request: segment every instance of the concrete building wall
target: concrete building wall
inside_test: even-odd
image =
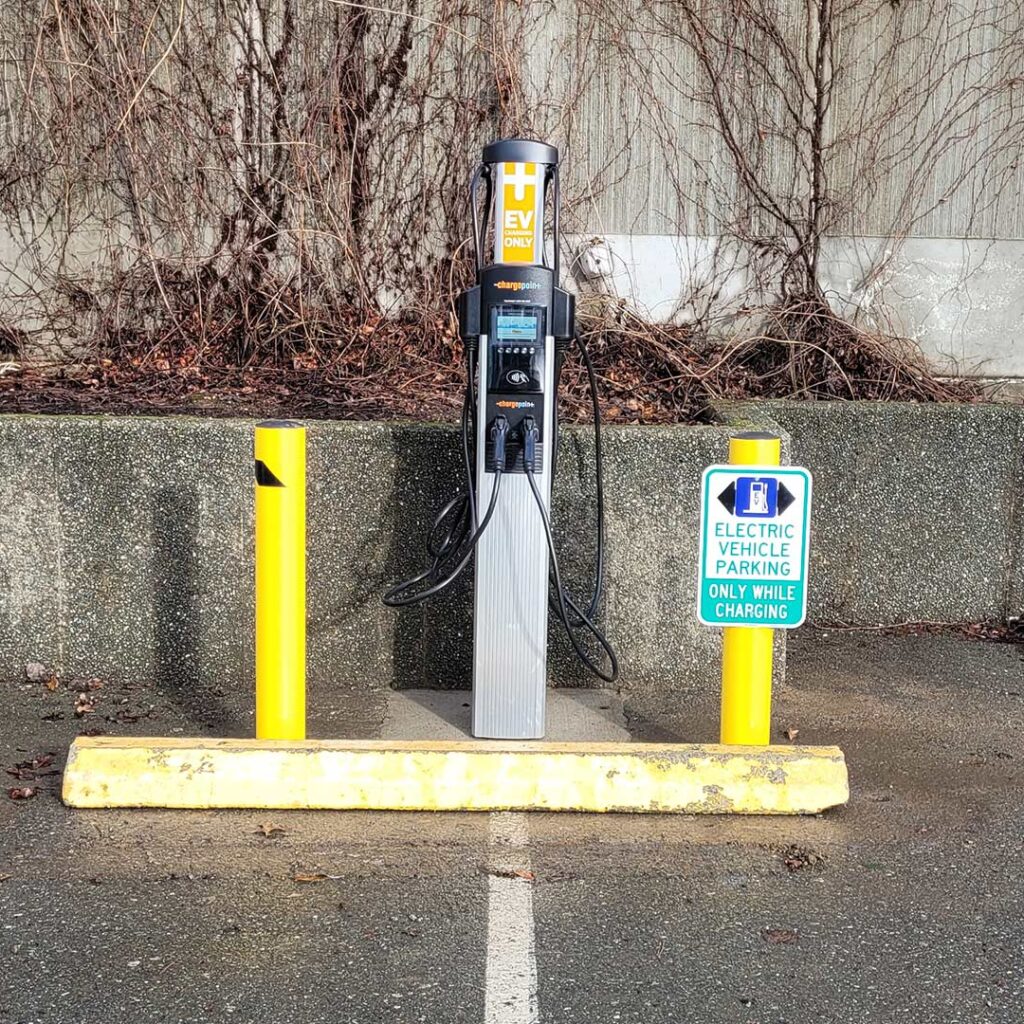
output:
[[[1020,160],[1024,123],[1017,100],[1024,17],[1019,3],[901,4],[868,0],[838,25],[831,52],[836,78],[823,128],[829,211],[821,274],[827,292],[839,311],[861,313],[865,324],[916,340],[939,369],[986,376],[1024,375],[1024,160]],[[574,2],[471,7],[446,36],[432,36],[444,8],[431,4],[414,16],[410,63],[422,62],[431,48],[444,50],[437,90],[479,105],[481,132],[498,131],[497,114],[564,145],[566,194],[573,200],[571,254],[579,286],[616,294],[655,318],[716,318],[727,326],[738,307],[767,299],[753,265],[780,230],[778,221],[755,214],[700,84],[701,70],[679,5],[631,0],[613,4]],[[779,26],[780,43],[738,36],[723,61],[750,47],[764,74],[748,75],[739,64],[722,63],[722,81],[746,98],[734,117],[739,147],[750,157],[754,174],[797,222],[807,214],[808,167],[805,49],[816,41],[802,0],[788,0],[766,8]],[[93,180],[83,190],[70,167],[67,192],[84,209],[34,209],[31,222],[0,206],[0,318],[30,332],[37,324],[32,294],[41,279],[47,290],[63,275],[90,275],[118,262],[115,250],[134,253],[124,182]],[[23,14],[0,14],[0,39],[6,42],[0,78],[11,101],[0,113],[0,143],[15,151],[34,113],[21,99],[21,87],[31,77],[15,55],[36,52],[23,44]],[[338,6],[320,1],[303,5],[301,27],[322,66]],[[496,41],[525,86],[527,102],[502,108],[490,52]],[[404,148],[377,158],[376,179],[388,181],[417,174]],[[88,317],[69,300],[59,327],[72,341]],[[404,29],[403,18],[370,11],[375,32],[393,36]],[[234,60],[220,7],[210,23],[225,40],[223,61]],[[728,14],[698,4],[729,42]],[[416,151],[420,164],[435,161],[438,140],[427,137]],[[266,0],[266,24],[280,31],[280,4]],[[99,209],[116,230],[94,231],[88,216]],[[175,82],[166,62],[156,80],[171,95]],[[477,158],[476,144],[466,137],[465,172]],[[801,58],[792,67],[780,58],[784,46]],[[228,116],[238,96],[218,96]],[[300,83],[287,100],[301,111]],[[69,240],[58,227],[77,225]]]
[[[1013,98],[1024,39],[1024,10],[988,1],[969,5],[865,3],[837,13],[825,65],[826,112],[821,131],[826,215],[820,281],[835,309],[860,324],[915,341],[939,372],[995,377],[1024,375],[1024,161],[1020,160],[1024,121]],[[763,30],[753,29],[727,5],[695,5],[690,16],[674,5],[625,1],[617,19],[595,31],[573,80],[587,79],[577,104],[568,176],[581,207],[573,222],[576,265],[589,286],[616,296],[659,319],[716,321],[721,334],[734,330],[737,312],[776,297],[763,288],[766,249],[810,215],[812,105],[820,84],[811,77],[819,7],[795,0],[760,7]],[[720,109],[712,103],[689,16],[701,22],[706,55],[718,78]],[[566,37],[583,34],[591,4],[579,3],[560,7]],[[744,160],[749,181],[737,169]]]
[[[827,238],[823,247],[822,284],[836,311],[857,316],[859,324],[914,341],[938,373],[981,377],[1024,377],[1024,240],[912,237],[896,245],[886,237]],[[757,294],[757,281],[749,253],[715,236],[697,236],[605,234],[571,236],[578,267],[596,268],[587,274],[581,288],[621,298],[653,319],[691,322],[716,316],[724,323],[719,332],[727,335],[734,315]]]
[[[1024,238],[1024,164],[1020,160],[1019,113],[1013,107],[1024,25],[1021,5],[982,0],[968,5],[927,2],[903,6],[871,1],[835,10],[830,61],[820,85],[829,92],[823,139],[830,198],[839,208],[837,235],[882,237],[910,219],[915,238]],[[717,235],[738,218],[745,190],[709,97],[685,12],[673,3],[621,0],[612,7],[576,0],[534,17],[547,23],[547,45],[527,56],[546,69],[538,99],[574,95],[575,144],[568,181],[597,180],[603,187],[587,195],[587,227],[617,235]],[[761,31],[753,29],[724,4],[692,5],[708,31],[705,53],[716,62],[724,103],[734,116],[731,129],[766,186],[777,197],[799,196],[807,187],[806,145],[815,88],[805,47],[815,48],[818,5],[800,0],[759,5]],[[576,60],[570,64],[550,61],[551,50],[568,49]],[[949,146],[936,136],[949,132]]]

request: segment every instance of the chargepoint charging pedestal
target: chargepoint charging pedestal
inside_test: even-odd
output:
[[[619,674],[614,651],[594,622],[601,596],[603,565],[603,505],[599,419],[595,376],[587,352],[575,332],[573,295],[559,287],[559,155],[553,146],[532,140],[504,139],[488,145],[473,176],[470,193],[476,261],[476,284],[458,297],[458,318],[466,355],[467,389],[462,419],[466,488],[439,513],[426,544],[434,562],[423,572],[386,592],[385,603],[398,606],[420,602],[444,590],[469,564],[475,552],[472,732],[478,738],[537,739],[544,737],[549,608],[556,612],[579,659],[603,681],[614,682]],[[586,365],[593,399],[597,469],[597,562],[593,590],[587,601],[578,604],[562,583],[550,520],[551,492],[558,447],[557,386],[565,350],[575,341]],[[601,655],[587,653],[595,641]],[[587,645],[580,638],[584,631],[593,638]]]
[[[459,298],[460,333],[466,342],[477,346],[476,501],[478,509],[486,509],[497,484],[499,469],[503,476],[491,523],[477,543],[475,568],[472,730],[476,737],[530,739],[544,736],[547,652],[549,556],[544,522],[536,504],[549,511],[554,457],[556,383],[564,347],[574,336],[574,297],[557,286],[557,267],[546,263],[544,229],[547,191],[557,179],[558,153],[550,145],[522,140],[503,140],[486,147],[483,156],[488,191],[493,197],[493,263],[478,268],[478,284]],[[482,251],[487,229],[486,208],[479,241]],[[473,197],[475,210],[480,179],[476,179]]]

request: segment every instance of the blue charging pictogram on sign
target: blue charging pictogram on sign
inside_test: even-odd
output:
[[[773,477],[755,477],[741,476],[736,481],[735,515],[741,517],[764,518],[774,518],[778,511],[778,479]]]

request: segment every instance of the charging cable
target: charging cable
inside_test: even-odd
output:
[[[582,339],[578,335],[573,340],[580,353],[587,373],[592,408],[594,437],[596,508],[596,541],[594,585],[586,609],[586,616],[591,619],[595,617],[603,590],[605,553],[605,538],[603,454],[600,410],[596,374],[590,355]],[[580,611],[569,590],[564,589],[565,603],[574,614],[572,621],[575,626],[581,626]],[[555,457],[552,464],[552,478],[554,479],[557,462],[558,438],[558,423],[556,414],[555,419]],[[552,610],[558,612],[556,600],[553,595],[548,601]]]
[[[539,439],[539,430],[533,417],[527,417],[522,421],[521,432],[524,468],[529,485],[541,516],[551,563],[556,610],[576,655],[591,672],[604,682],[616,683],[619,673],[618,661],[613,647],[600,629],[593,623],[592,618],[599,597],[601,582],[599,575],[592,604],[586,611],[580,609],[563,587],[558,559],[548,513],[534,477],[536,458],[536,446]],[[576,631],[582,627],[594,637],[607,656],[610,667],[607,671],[590,657],[581,644]],[[570,621],[569,608],[573,610],[574,616]]]
[[[489,434],[493,445],[495,477],[487,509],[481,521],[477,524],[468,438],[470,416],[467,409],[471,396],[467,388],[467,402],[464,406],[463,433],[463,451],[467,472],[467,493],[458,495],[444,507],[435,519],[427,538],[427,550],[433,561],[427,569],[389,589],[382,598],[384,604],[391,607],[403,607],[420,603],[444,590],[459,577],[469,564],[479,540],[491,519],[497,504],[506,461],[506,444],[508,433],[508,420],[500,415],[491,423]],[[438,540],[438,533],[451,514],[456,512],[453,523]],[[469,536],[465,529],[468,518]]]

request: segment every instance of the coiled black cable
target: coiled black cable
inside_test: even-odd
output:
[[[404,607],[420,603],[444,590],[459,577],[469,564],[477,543],[490,521],[496,506],[501,486],[508,426],[505,417],[498,417],[491,428],[495,449],[495,478],[486,513],[478,525],[473,466],[469,437],[474,428],[475,418],[473,409],[474,391],[475,356],[471,351],[467,360],[468,383],[461,416],[462,452],[466,477],[466,489],[455,496],[437,515],[427,536],[426,546],[433,563],[421,572],[387,590],[382,597],[383,604],[393,607]]]
[[[592,674],[607,683],[615,683],[620,675],[616,653],[604,633],[593,622],[591,609],[584,613],[567,592],[562,582],[559,564],[548,513],[534,477],[536,446],[539,432],[532,417],[527,417],[522,423],[523,459],[526,476],[541,517],[550,559],[556,611],[577,656]],[[590,657],[580,642],[576,632],[581,628],[586,629],[595,639],[608,658],[610,669],[606,671]],[[575,614],[571,621],[568,612],[569,607]],[[599,599],[599,592],[595,590],[595,596]]]
[[[469,564],[477,542],[489,523],[495,509],[503,475],[501,469],[496,469],[494,484],[486,513],[478,526],[456,550],[465,549],[457,564],[442,576],[443,568],[449,561],[448,548],[433,556],[434,560],[429,568],[405,581],[398,584],[386,591],[382,598],[384,604],[393,607],[402,607],[418,604],[441,592],[457,579]],[[428,580],[432,582],[422,589],[415,589],[417,585]]]

